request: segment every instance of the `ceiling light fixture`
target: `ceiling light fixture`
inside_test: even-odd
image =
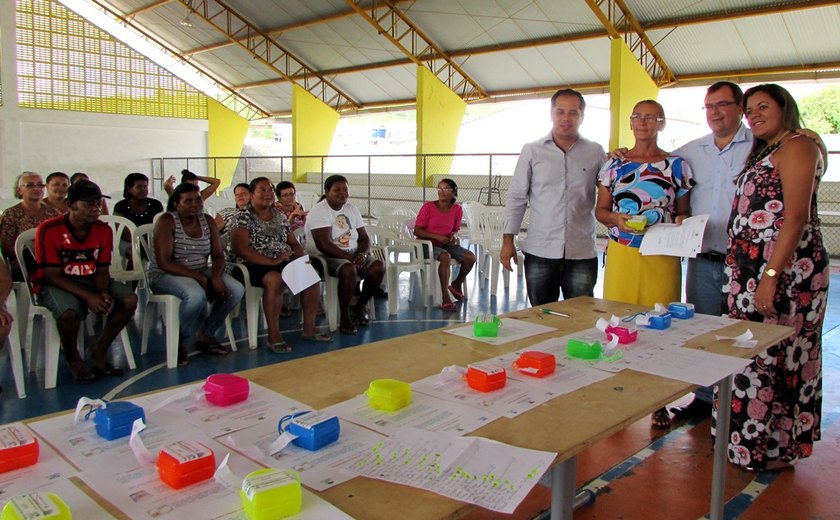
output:
[[[193,27],[192,19],[192,15],[194,11],[193,4],[193,0],[188,0],[187,5],[188,11],[184,18],[180,21],[180,25],[186,27]]]

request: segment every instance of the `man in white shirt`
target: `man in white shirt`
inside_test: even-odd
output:
[[[584,117],[585,100],[579,92],[564,88],[553,95],[551,101],[552,130],[547,136],[525,145],[518,160],[507,195],[503,233],[503,243],[500,255],[501,262],[506,269],[511,270],[511,257],[516,262],[514,236],[519,233],[525,211],[530,206],[530,219],[525,242],[523,246],[525,275],[529,300],[532,306],[558,301],[561,291],[564,299],[583,295],[592,296],[597,277],[597,261],[595,243],[595,221],[594,214],[597,176],[605,158],[605,152],[601,146],[580,136],[579,129]]]

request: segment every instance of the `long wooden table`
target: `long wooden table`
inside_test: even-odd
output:
[[[620,316],[646,310],[642,307],[592,298],[582,297],[555,303],[547,307],[569,314],[571,318],[544,315],[535,309],[517,311],[504,316],[556,327],[557,331],[498,346],[486,344],[434,330],[253,369],[241,374],[252,381],[318,409],[350,399],[366,390],[371,380],[388,377],[411,382],[438,373],[443,367],[454,364],[463,365],[484,360],[534,344],[553,336],[560,336],[592,327],[598,317]],[[625,369],[610,378],[554,399],[514,419],[501,418],[470,434],[522,447],[559,453],[552,471],[552,518],[572,519],[572,504],[575,491],[575,457],[579,452],[693,390],[696,385]],[[410,487],[359,477],[324,491],[319,495],[354,517],[362,519],[391,519],[397,516],[408,519],[457,518],[476,506]],[[694,339],[686,346],[743,358],[752,357],[791,335],[793,328],[744,321]],[[730,376],[719,382],[721,391],[715,450],[711,513],[713,519],[723,517],[723,493],[729,420]],[[759,344],[751,349],[734,348],[729,341],[715,341],[714,334],[719,333],[729,336],[739,335],[749,327]]]

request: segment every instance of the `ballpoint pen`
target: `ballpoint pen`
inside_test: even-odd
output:
[[[563,313],[556,311],[551,310],[546,308],[543,308],[539,310],[544,314],[548,314],[556,316],[558,316],[566,318],[572,317],[568,314]]]

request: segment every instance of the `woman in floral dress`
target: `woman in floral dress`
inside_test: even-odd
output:
[[[812,140],[794,133],[800,128],[798,107],[790,94],[780,86],[768,84],[754,87],[745,92],[743,101],[745,112],[755,138],[753,150],[736,182],[737,188],[729,224],[729,249],[725,267],[726,281],[724,288],[731,317],[794,327],[795,334],[755,358],[752,364],[734,376],[728,455],[731,462],[751,470],[784,468],[811,454],[814,442],[820,439],[820,416],[822,389],[821,337],[829,277],[827,252],[824,248],[817,211],[817,188],[824,165],[817,146]]]

